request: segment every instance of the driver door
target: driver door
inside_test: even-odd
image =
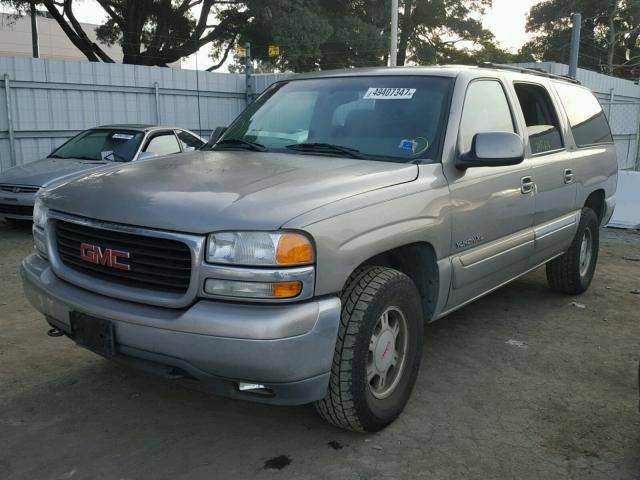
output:
[[[532,226],[535,203],[530,162],[526,160],[517,165],[494,167],[476,167],[463,170],[447,164],[447,176],[449,181],[452,209],[452,237],[451,244],[452,280],[450,293],[446,309],[453,309],[499,286],[525,271],[528,258],[534,253],[534,235]],[[458,141],[458,155],[471,150],[473,138],[477,133],[505,131],[522,135],[505,85],[498,79],[485,78],[472,81],[467,88],[461,118]]]

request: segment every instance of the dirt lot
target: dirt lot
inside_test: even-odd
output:
[[[426,328],[424,357],[415,392],[402,418],[383,432],[368,436],[342,432],[324,424],[310,407],[281,408],[227,400],[177,386],[112,364],[73,345],[68,339],[47,338],[45,322],[24,300],[17,271],[20,260],[32,250],[29,227],[8,227],[0,222],[0,451],[0,479],[247,479],[251,478],[324,479],[414,478],[435,479],[558,479],[640,479],[640,415],[638,411],[637,367],[640,354],[640,296],[629,292],[640,287],[640,236],[639,232],[604,231],[597,277],[588,293],[575,300],[585,308],[569,305],[573,299],[548,292],[542,269]]]

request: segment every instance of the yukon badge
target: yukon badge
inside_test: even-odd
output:
[[[478,234],[468,239],[456,242],[455,247],[458,249],[473,246],[478,244],[485,240],[484,239],[483,235]]]
[[[108,248],[104,249],[96,245],[81,243],[80,248],[80,257],[83,261],[94,264],[101,265],[120,270],[130,270],[130,265],[120,261],[120,259],[126,258],[126,259],[130,258],[130,252],[116,250]]]

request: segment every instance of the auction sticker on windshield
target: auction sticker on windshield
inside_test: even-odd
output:
[[[115,134],[113,134],[112,138],[115,139],[130,140],[134,138],[134,135],[129,134],[125,134],[117,133]]]
[[[382,100],[389,99],[412,99],[414,94],[417,90],[414,88],[369,88],[365,94],[363,98],[366,99],[378,99]]]

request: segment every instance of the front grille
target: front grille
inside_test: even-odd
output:
[[[27,216],[32,217],[33,213],[33,206],[18,205],[8,204],[0,204],[0,214],[14,215]]]
[[[40,187],[36,186],[18,185],[4,184],[0,184],[0,191],[12,193],[36,193]]]
[[[188,246],[180,241],[139,235],[112,230],[101,229],[65,221],[56,220],[56,238],[59,258],[65,266],[81,273],[118,284],[151,290],[184,294],[188,290],[191,276],[191,252]],[[91,263],[81,259],[80,247],[83,243],[96,246],[104,252],[108,249],[129,252],[130,256],[122,261],[130,266],[129,270],[116,269],[100,263]]]

